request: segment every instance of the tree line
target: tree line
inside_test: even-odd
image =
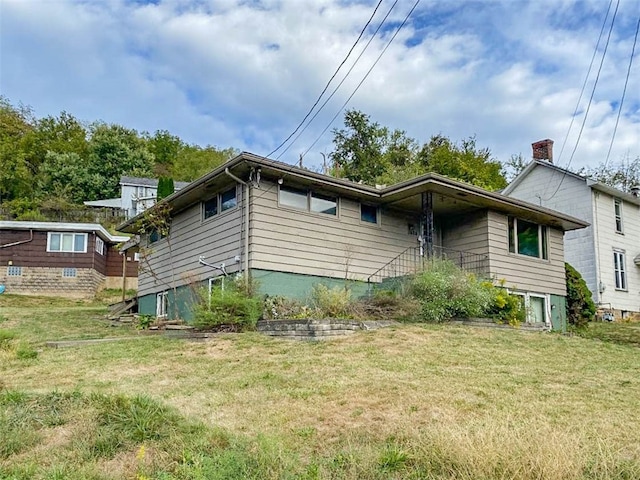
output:
[[[85,123],[64,111],[57,116],[36,117],[31,107],[13,104],[5,97],[0,96],[0,207],[14,218],[29,220],[43,219],[39,212],[49,209],[60,210],[81,206],[84,201],[119,197],[119,179],[122,175],[192,181],[220,165],[238,153],[234,148],[203,147],[187,143],[166,130],[159,130],[152,134],[100,121]],[[504,163],[495,159],[488,148],[477,146],[475,136],[456,142],[441,134],[434,135],[426,142],[421,144],[401,130],[392,130],[373,121],[369,115],[357,110],[347,110],[344,115],[344,127],[332,130],[334,149],[329,155],[331,163],[328,174],[368,184],[393,184],[429,172],[437,173],[491,190],[500,190],[528,164],[521,155],[514,155]],[[640,156],[633,160],[628,158],[577,171],[627,192],[634,186],[640,184]]]
[[[120,197],[119,182],[122,175],[157,178],[168,177],[178,181],[191,181],[220,165],[238,152],[232,148],[202,147],[188,143],[164,129],[151,134],[147,132],[140,133],[124,126],[97,121],[86,123],[63,111],[59,115],[36,118],[31,107],[13,104],[5,97],[0,97],[0,203],[4,209],[23,219],[40,219],[37,212],[43,208],[66,208],[81,205],[83,201]]]

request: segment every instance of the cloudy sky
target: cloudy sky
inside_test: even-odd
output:
[[[128,0],[0,0],[0,93],[16,104],[20,102],[32,106],[38,118],[65,110],[84,121],[103,120],[143,131],[167,130],[193,144],[233,147],[265,156],[278,146],[299,124],[357,38],[379,0]],[[271,156],[290,163],[306,150],[305,165],[317,166],[332,147],[331,129],[342,126],[342,105],[363,111],[380,124],[403,130],[422,143],[438,133],[457,141],[475,134],[479,147],[488,147],[497,159],[506,160],[514,153],[530,158],[531,142],[545,138],[555,139],[555,161],[565,167],[595,166],[605,159],[613,135],[640,14],[640,0],[620,0],[593,100],[589,103],[618,0],[504,0],[422,0],[358,90],[354,92],[413,6],[416,0],[400,0],[374,36],[394,0],[383,0],[364,36],[327,90],[329,95],[348,72],[346,80],[299,138]],[[640,48],[637,44],[610,161],[640,154]],[[608,11],[608,18],[577,114],[573,116]],[[587,108],[589,114],[572,157]]]

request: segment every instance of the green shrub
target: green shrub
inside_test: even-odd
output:
[[[582,327],[594,319],[596,311],[596,307],[592,299],[592,295],[580,273],[568,263],[565,263],[566,285],[567,290],[566,303],[567,320],[569,324],[578,327]]]
[[[434,260],[427,269],[415,276],[409,286],[410,295],[418,299],[421,304],[422,320],[429,322],[440,322],[455,317],[460,317],[464,318],[482,316],[491,306],[493,297],[492,286],[490,289],[473,275],[462,270],[448,260]]]
[[[343,287],[336,287],[330,288],[323,284],[315,284],[312,289],[311,294],[311,299],[312,307],[316,310],[317,314],[323,317],[336,318],[351,318],[354,314],[354,303],[351,299],[351,293],[350,289]]]
[[[258,298],[248,295],[241,281],[226,282],[225,286],[212,288],[211,292],[205,289],[199,291],[199,298],[194,308],[194,325],[198,328],[216,328],[224,326],[230,327],[234,330],[247,330],[254,329],[257,321],[262,313],[261,302]]]
[[[313,310],[299,301],[281,296],[269,296],[267,295],[264,300],[264,306],[263,317],[270,320],[285,319],[299,319],[308,318],[313,315]]]
[[[487,287],[491,289],[493,295],[491,304],[486,312],[488,316],[502,323],[507,323],[513,326],[518,325],[526,320],[526,311],[523,304],[523,297],[510,293],[503,285],[495,286],[487,282]]]

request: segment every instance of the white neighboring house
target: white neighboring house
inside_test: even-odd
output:
[[[127,220],[131,218],[151,207],[156,203],[158,180],[149,178],[122,176],[120,180],[121,192],[121,196],[118,198],[93,201],[85,201],[84,204],[88,206],[95,207],[109,208],[122,211]],[[174,182],[174,188],[177,191],[185,187],[190,182]]]
[[[634,188],[630,194],[583,176],[568,171],[553,164],[552,141],[547,139],[533,144],[533,161],[504,189],[503,194],[562,212],[590,223],[588,228],[564,232],[565,260],[581,273],[593,295],[594,300],[605,314],[613,313],[616,318],[640,317],[640,199],[638,187]]]

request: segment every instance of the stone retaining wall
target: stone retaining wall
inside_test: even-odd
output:
[[[350,335],[360,330],[370,330],[392,325],[396,322],[363,322],[352,320],[330,319],[304,319],[300,320],[260,320],[257,325],[257,330],[267,335],[304,340],[317,340],[334,338],[338,336]]]

